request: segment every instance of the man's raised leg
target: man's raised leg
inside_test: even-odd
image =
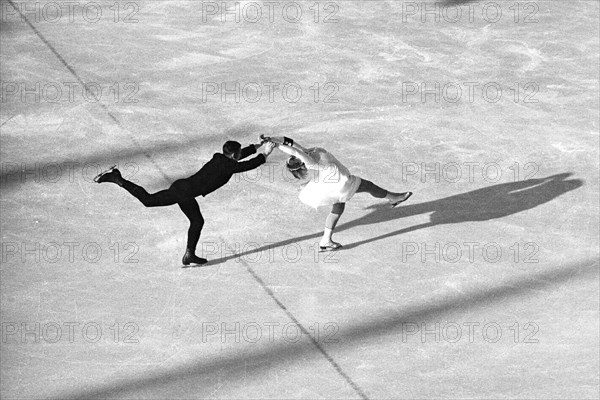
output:
[[[143,205],[147,207],[168,206],[177,203],[179,197],[177,193],[171,189],[160,191],[150,195],[144,188],[135,184],[134,183],[123,178],[119,170],[115,168],[111,168],[110,170],[97,176],[94,180],[98,183],[109,182],[114,183],[122,187],[139,200]]]

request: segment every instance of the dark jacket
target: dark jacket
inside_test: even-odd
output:
[[[248,161],[240,162],[234,160],[227,157],[221,153],[215,153],[212,159],[203,166],[198,172],[186,179],[192,184],[195,196],[201,195],[205,196],[226,184],[234,174],[254,169],[266,162],[265,154],[260,154],[256,157]],[[256,149],[253,144],[242,149],[240,160],[256,153]]]

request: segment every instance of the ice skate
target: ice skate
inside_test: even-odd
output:
[[[413,194],[413,192],[407,192],[402,194],[404,196],[401,196],[398,200],[394,200],[390,202],[391,207],[394,208],[400,204],[404,202],[410,198]]]
[[[110,182],[118,184],[122,181],[122,177],[120,171],[116,168],[116,164],[107,170],[102,172],[95,177],[94,180],[96,183]]]
[[[209,261],[208,260],[204,258],[198,257],[191,251],[188,249],[183,257],[182,262],[183,266],[188,266],[191,264],[200,265],[205,264]]]
[[[327,244],[323,245],[319,244],[319,252],[327,252],[334,251],[338,250],[343,247],[340,243],[334,242],[332,241]]]

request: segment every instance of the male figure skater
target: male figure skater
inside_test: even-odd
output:
[[[251,144],[243,149],[238,141],[227,141],[223,146],[223,153],[215,153],[210,161],[203,166],[198,172],[187,178],[175,181],[169,189],[150,194],[143,188],[123,178],[119,170],[114,167],[100,174],[94,179],[97,183],[112,182],[122,187],[139,200],[145,207],[167,206],[177,204],[190,221],[187,240],[187,248],[182,260],[183,265],[198,264],[204,264],[208,260],[196,256],[195,251],[204,224],[204,220],[195,197],[200,195],[205,196],[226,184],[234,174],[254,169],[266,162],[267,156],[271,154],[275,144],[271,143],[266,143],[264,153],[257,156],[247,161],[237,162],[255,153],[265,142],[264,140],[259,144]]]

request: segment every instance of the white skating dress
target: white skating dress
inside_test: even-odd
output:
[[[350,174],[349,170],[335,158],[332,154],[321,148],[312,148],[307,151],[309,157],[315,162],[307,164],[309,182],[304,186],[299,195],[299,199],[304,203],[312,207],[317,208],[320,206],[332,205],[336,203],[342,203],[351,199],[356,192],[361,182],[360,178]]]

